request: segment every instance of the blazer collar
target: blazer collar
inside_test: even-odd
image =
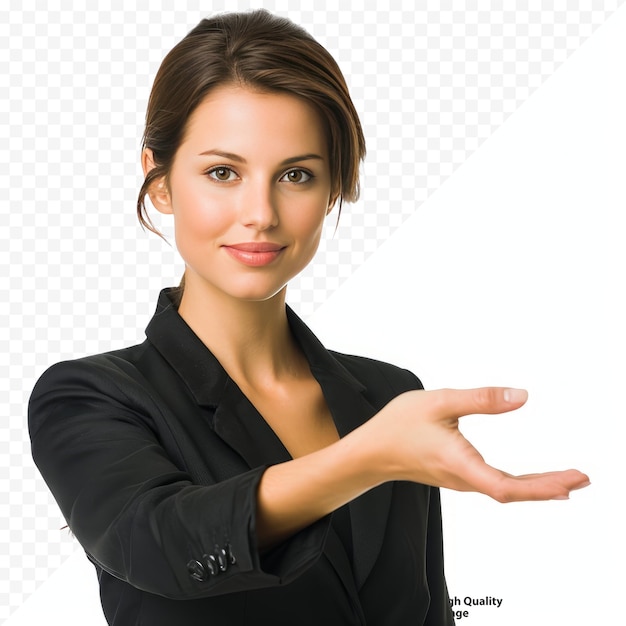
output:
[[[246,461],[250,468],[289,461],[291,457],[274,432],[229,376],[217,359],[179,315],[170,295],[172,288],[161,290],[155,314],[146,329],[146,337],[185,382],[198,404],[212,409],[212,425],[215,432]],[[313,374],[319,382],[341,438],[375,415],[378,409],[371,405],[364,396],[365,386],[357,379],[328,351],[300,318],[287,306],[287,315],[291,330],[306,356]],[[354,577],[358,588],[362,585],[372,568],[382,545],[391,496],[391,484],[387,483],[369,491],[350,503],[351,522],[354,551]],[[339,572],[341,568],[341,558],[331,541],[325,552]]]
[[[197,402],[202,406],[217,407],[220,403],[230,378],[217,359],[181,317],[173,303],[171,293],[174,287],[161,290],[155,313],[146,329],[147,338],[176,371],[186,383]],[[291,330],[305,353],[313,374],[336,378],[355,391],[362,392],[365,388],[348,370],[327,351],[312,332],[288,305],[287,316]]]

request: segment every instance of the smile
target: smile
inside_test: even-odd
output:
[[[222,246],[232,258],[246,265],[254,267],[259,267],[267,265],[274,261],[282,252],[286,247],[268,242],[249,242],[247,243],[240,243]]]

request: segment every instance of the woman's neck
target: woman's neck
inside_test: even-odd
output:
[[[199,338],[213,353],[228,373],[238,384],[260,390],[272,387],[288,378],[305,376],[309,371],[307,362],[290,330],[287,318],[285,300],[286,287],[270,299],[259,301],[248,301],[230,297],[222,292],[215,292],[187,280],[178,311],[181,316]]]

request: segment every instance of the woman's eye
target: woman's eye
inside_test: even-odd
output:
[[[221,167],[215,167],[209,170],[207,173],[209,177],[220,182],[227,182],[235,180],[236,176],[235,172],[231,169],[227,167],[219,166]]]
[[[287,172],[281,179],[286,182],[292,182],[290,183],[300,184],[308,182],[313,178],[313,175],[306,171],[301,169],[295,169]]]

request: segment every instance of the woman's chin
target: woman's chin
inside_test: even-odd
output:
[[[283,295],[287,287],[287,283],[277,284],[262,284],[262,281],[257,280],[250,284],[238,284],[234,282],[228,285],[211,285],[207,292],[218,299],[225,299],[244,302],[264,302]],[[185,286],[188,291],[202,289],[198,284],[195,289]]]

